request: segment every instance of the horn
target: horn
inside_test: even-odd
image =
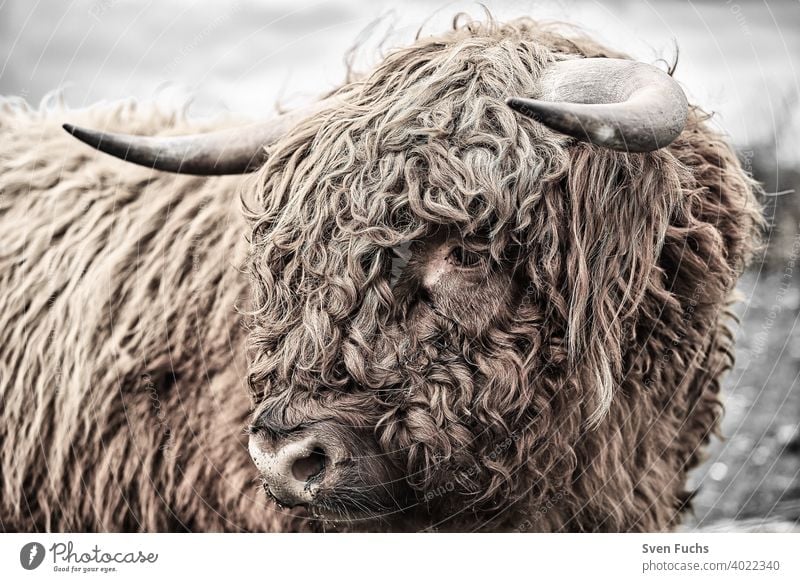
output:
[[[273,121],[252,124],[235,128],[194,135],[171,137],[152,137],[105,132],[64,124],[63,128],[79,140],[101,151],[126,161],[155,169],[184,174],[207,175],[240,174],[255,171],[266,159],[265,146],[273,143],[294,125],[306,117],[329,106],[331,99],[325,99],[310,107],[282,115]]]
[[[688,113],[688,103],[684,93],[678,84],[670,75],[651,65],[622,59],[598,58],[559,60],[542,74],[535,98],[510,97],[506,102],[513,109],[559,132],[603,147],[630,152],[648,152],[667,146],[680,134],[685,125]]]

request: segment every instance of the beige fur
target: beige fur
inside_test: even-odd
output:
[[[93,127],[148,133],[183,133],[205,127],[190,127],[177,115],[131,105],[99,107],[86,111],[34,111],[10,100],[0,102],[0,231],[3,237],[0,258],[0,388],[3,405],[0,414],[2,528],[6,530],[119,531],[192,529],[202,531],[271,529],[281,520],[268,510],[252,471],[243,432],[247,410],[242,322],[237,309],[246,303],[247,281],[238,270],[246,242],[236,194],[239,177],[207,179],[181,177],[123,164],[77,143],[59,127],[64,120]]]

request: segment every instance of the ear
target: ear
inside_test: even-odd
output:
[[[586,403],[585,419],[589,425],[596,425],[610,408],[614,389],[623,373],[623,359],[638,309],[651,288],[652,281],[660,277],[658,262],[671,215],[682,195],[681,177],[679,167],[669,150],[625,155],[589,146],[580,145],[571,150],[571,160],[562,183],[567,207],[566,257],[561,291],[566,311],[566,342],[570,363],[580,376],[579,380],[592,401]]]
[[[761,206],[756,198],[761,192],[761,187],[742,167],[732,148],[725,138],[707,126],[702,112],[692,111],[687,129],[671,148],[677,159],[687,170],[680,214],[675,216],[666,237],[664,253],[674,264],[682,253],[686,259],[685,247],[690,246],[694,252],[689,256],[690,262],[682,261],[673,268],[671,274],[675,286],[697,278],[701,270],[705,279],[719,280],[719,293],[727,294],[760,245],[760,235],[765,225]]]

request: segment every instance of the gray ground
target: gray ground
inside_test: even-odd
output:
[[[726,412],[723,424],[724,441],[713,442],[709,461],[699,468],[693,476],[699,491],[695,504],[696,522],[705,527],[721,520],[800,520],[800,435],[797,430],[800,419],[800,333],[800,268],[796,268],[768,274],[748,273],[739,285],[746,298],[737,310],[742,320],[737,333],[737,363],[725,382],[725,400]]]

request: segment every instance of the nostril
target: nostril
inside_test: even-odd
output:
[[[320,486],[327,467],[332,467],[334,463],[333,459],[320,444],[316,434],[312,433],[298,440],[290,440],[286,443],[281,443],[258,434],[251,436],[249,446],[252,457],[261,474],[269,495],[284,506],[291,507],[311,504],[319,493]]]
[[[316,447],[309,455],[295,460],[291,468],[292,474],[297,480],[305,482],[318,475],[324,470],[326,463],[326,456],[322,448]]]

